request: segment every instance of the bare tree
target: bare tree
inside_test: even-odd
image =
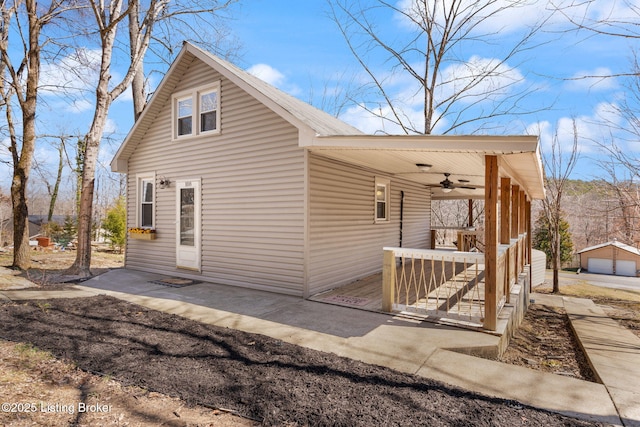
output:
[[[601,166],[609,175],[611,181],[606,181],[608,198],[604,204],[606,212],[607,237],[612,236],[627,244],[636,245],[640,239],[640,187],[638,171],[628,167],[620,169],[621,161],[617,155],[611,154],[610,158],[599,162]]]
[[[531,4],[530,0],[515,0],[507,2],[492,0],[477,2],[461,0],[410,0],[404,1],[372,0],[366,1],[330,0],[331,14],[354,56],[370,80],[375,99],[372,103],[359,102],[371,115],[379,117],[382,122],[400,127],[403,133],[451,133],[472,123],[478,126],[491,126],[489,119],[531,113],[521,108],[520,103],[532,89],[524,84],[525,78],[510,64],[523,52],[533,47],[534,37],[544,23],[539,22],[522,31],[514,42],[509,45],[501,30],[491,30],[485,24],[509,12]],[[405,21],[413,31],[404,39],[396,32],[386,39],[378,20],[382,12],[387,23],[395,16]],[[491,59],[459,57],[463,46],[494,45],[497,58]],[[413,93],[399,96],[394,95],[394,86],[400,78],[413,81]],[[406,97],[421,105],[420,118],[413,117],[406,110]],[[377,64],[373,62],[374,53],[384,57]]]
[[[143,57],[147,48],[140,45],[145,39],[144,34],[149,31],[150,39],[149,48],[162,60],[168,63],[168,59],[173,57],[173,53],[180,47],[185,40],[193,41],[211,51],[228,57],[234,55],[238,48],[230,34],[220,14],[238,0],[194,0],[152,1],[147,9],[141,9],[140,0],[128,1],[129,10],[128,16],[129,50],[132,59],[142,51]],[[148,93],[144,70],[144,61],[139,61],[131,83],[134,113],[134,120],[138,119],[147,102]],[[154,22],[149,20],[149,10],[162,6],[162,13],[156,15]]]
[[[144,80],[135,79],[137,73],[142,73],[143,68],[142,64],[151,42],[154,29],[158,23],[187,14],[192,14],[198,20],[197,13],[204,13],[204,9],[186,8],[184,4],[198,4],[194,2],[177,2],[173,9],[169,0],[150,0],[143,9],[141,0],[113,0],[107,4],[100,0],[88,0],[99,32],[101,55],[96,93],[94,119],[85,138],[82,153],[82,180],[80,190],[77,257],[66,273],[86,277],[90,276],[91,252],[91,231],[95,185],[96,169],[100,143],[102,139],[108,112],[113,101],[119,96],[133,83],[134,107],[134,117],[138,117],[146,103],[146,94],[144,88]],[[129,18],[129,67],[119,82],[113,82],[112,61],[116,46],[119,42],[117,37],[120,24]],[[233,0],[202,2],[209,5],[206,11],[216,11],[229,5]]]
[[[140,50],[131,57],[129,68],[120,82],[112,82],[112,61],[119,24],[126,19],[130,9],[124,7],[124,0],[115,0],[106,4],[99,0],[88,0],[99,31],[101,55],[98,78],[95,95],[95,108],[94,117],[84,141],[82,180],[81,184],[78,223],[78,237],[77,256],[72,266],[68,269],[67,273],[85,277],[90,276],[91,250],[91,231],[94,194],[95,173],[100,144],[105,126],[109,109],[113,101],[124,92],[130,84],[148,45],[151,29],[141,34],[138,45]],[[152,1],[148,13],[148,22],[154,22],[165,6],[168,0]]]
[[[0,11],[2,18],[0,25],[0,57],[2,76],[2,99],[8,124],[13,171],[11,190],[14,226],[14,255],[12,267],[19,269],[29,269],[31,261],[28,240],[28,220],[27,187],[36,141],[36,115],[41,65],[42,46],[48,42],[41,40],[43,28],[69,10],[76,9],[75,2],[70,0],[57,0],[48,2],[46,6],[39,6],[37,0],[14,0],[0,2]],[[10,46],[15,50],[21,50],[22,55],[16,65],[10,54],[9,34],[13,31],[17,32],[18,42]],[[12,101],[16,98],[21,114],[21,132],[16,128],[17,121],[12,109]]]
[[[551,263],[553,271],[553,293],[559,292],[559,272],[561,268],[561,239],[562,201],[569,178],[579,158],[577,126],[574,119],[573,126],[573,141],[572,148],[568,153],[562,149],[557,132],[553,137],[550,151],[543,156],[543,161],[545,168],[545,180],[546,194],[543,200],[543,212],[547,221],[551,252]]]
[[[618,103],[612,105],[613,112],[623,119],[623,126],[618,121],[613,122],[603,116],[603,123],[616,130],[620,131],[616,138],[612,136],[610,142],[594,141],[609,154],[611,159],[628,170],[630,177],[640,178],[640,161],[637,150],[626,150],[620,146],[625,143],[636,144],[640,134],[640,62],[638,58],[638,51],[631,51],[633,62],[627,71],[620,70],[598,75],[584,75],[573,79],[589,79],[593,81],[617,78],[622,78],[625,82],[624,98]],[[630,0],[624,0],[613,2],[604,2],[593,0],[584,0],[565,3],[558,3],[555,7],[558,12],[563,14],[574,27],[575,31],[584,31],[589,38],[594,35],[628,41],[640,41],[640,34],[637,30],[640,17],[640,9],[636,3]]]

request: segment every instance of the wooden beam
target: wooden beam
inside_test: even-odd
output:
[[[511,216],[511,238],[516,239],[519,234],[519,222],[520,196],[519,198],[520,187],[517,185],[513,185],[511,188],[511,199],[512,203]]]
[[[511,230],[511,179],[507,177],[503,177],[500,181],[501,182],[500,199],[501,206],[500,207],[500,224],[499,228],[500,232],[500,244],[510,244]]]
[[[498,221],[499,181],[498,158],[495,156],[486,155],[485,158],[485,311],[484,328],[490,330],[496,330],[497,326],[497,307],[498,299],[497,294],[498,252]]]
[[[532,292],[532,235],[531,212],[531,201],[527,200],[525,204],[525,218],[526,234],[526,252],[525,263],[529,265],[529,292]]]
[[[383,312],[393,312],[393,305],[395,298],[395,288],[396,264],[396,259],[394,251],[390,250],[385,250],[383,260],[383,270],[382,279],[383,285],[382,308]]]
[[[526,231],[526,220],[525,222],[526,214],[526,194],[525,192],[521,190],[519,196],[520,198],[519,203],[520,209],[519,213],[520,217],[519,220],[519,234],[524,234]]]

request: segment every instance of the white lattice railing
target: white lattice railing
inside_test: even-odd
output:
[[[487,283],[485,279],[485,254],[476,252],[461,252],[397,248],[384,248],[383,279],[383,311],[392,312],[406,312],[467,322],[475,326],[484,326],[488,311],[495,317],[492,322],[494,324],[501,309],[508,300],[512,286],[523,269],[525,261],[526,235],[523,234],[506,245],[500,245],[496,254],[497,268],[495,276],[495,283]],[[493,310],[486,310],[486,304],[496,305]]]
[[[383,269],[383,310],[405,312],[458,320],[481,326],[484,319],[484,254],[479,253],[395,248],[385,248],[385,261]]]

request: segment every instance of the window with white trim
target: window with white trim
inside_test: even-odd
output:
[[[155,222],[154,208],[155,204],[155,176],[151,175],[144,176],[138,176],[138,198],[137,196],[138,203],[136,219],[136,226],[142,228],[155,228]]]
[[[173,121],[173,139],[179,139],[220,132],[220,82],[214,84],[200,87],[174,94],[172,111]]]
[[[380,178],[375,177],[375,222],[385,222],[389,221],[389,204],[390,182],[388,179]]]
[[[192,134],[193,110],[193,99],[191,96],[183,98],[177,100],[177,135],[178,137]]]
[[[210,91],[200,93],[200,132],[203,133],[217,130],[218,102],[218,90],[212,90]]]

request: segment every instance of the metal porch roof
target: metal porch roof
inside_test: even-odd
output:
[[[333,159],[367,168],[432,187],[433,199],[484,199],[485,155],[498,155],[501,176],[511,178],[513,184],[519,185],[531,199],[540,199],[544,197],[544,175],[540,155],[538,138],[534,136],[502,136],[408,135],[346,135],[342,136],[317,136],[310,141],[300,144],[312,152]],[[449,179],[457,186],[475,187],[475,190],[458,188],[449,193],[442,192],[439,183],[445,178],[444,173],[451,173]],[[427,172],[423,172],[415,165],[420,163],[429,164],[433,167]]]

